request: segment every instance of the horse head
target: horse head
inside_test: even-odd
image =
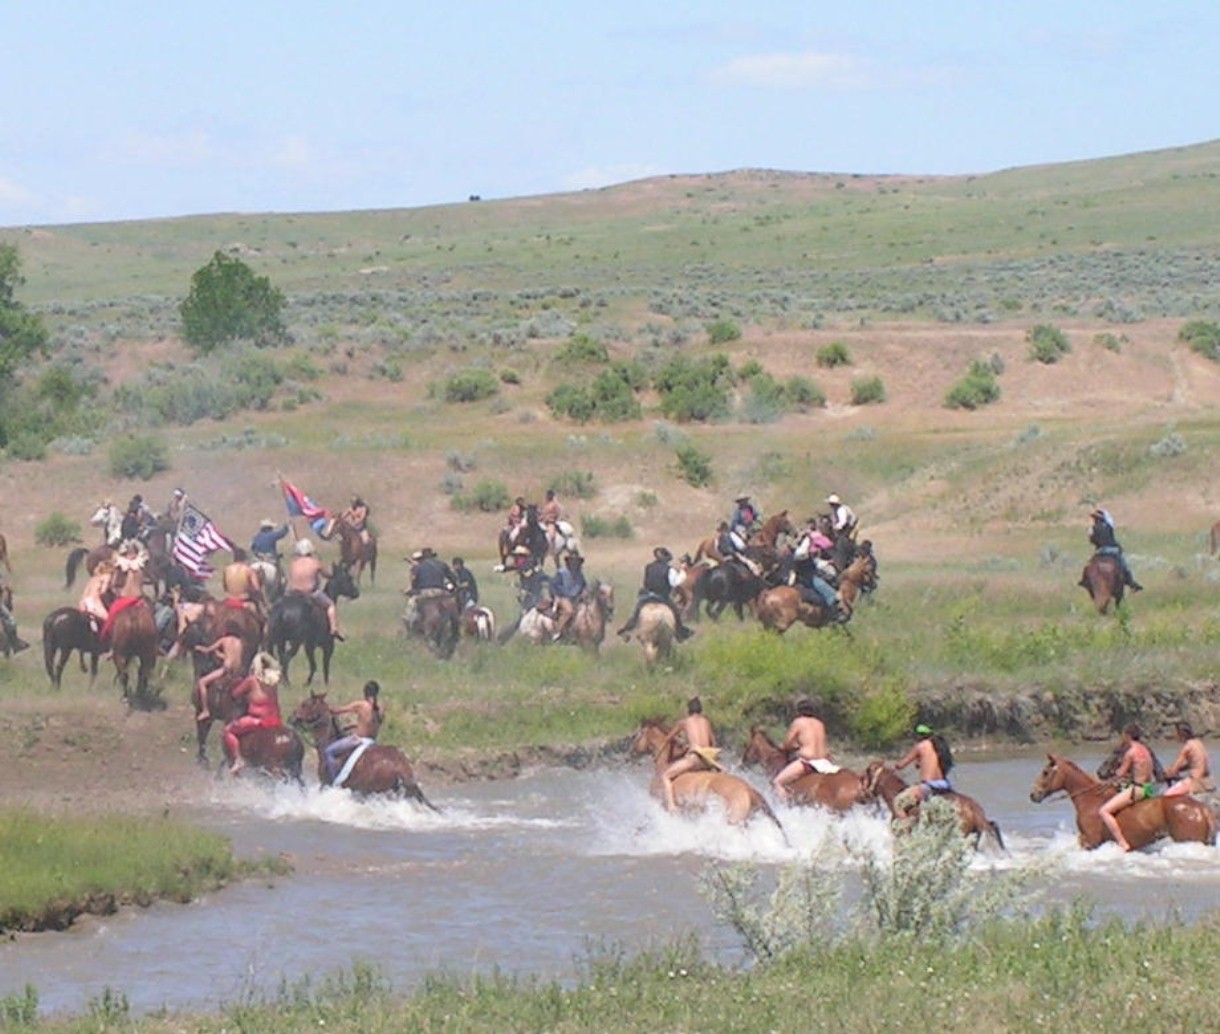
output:
[[[1035,803],[1040,803],[1053,794],[1065,789],[1065,776],[1062,759],[1054,755],[1048,754],[1048,761],[1036,778],[1030,792],[1030,800]]]
[[[322,728],[324,723],[328,723],[331,718],[329,706],[326,701],[326,693],[317,693],[311,691],[310,695],[301,702],[295,710],[290,720],[292,725],[298,728],[317,730]]]
[[[669,731],[660,719],[643,719],[632,737],[629,750],[632,755],[644,755],[655,756],[662,747]]]
[[[595,600],[606,618],[613,618],[615,606],[614,597],[614,588],[610,582],[596,582]]]
[[[764,762],[766,756],[770,751],[777,748],[763,728],[759,726],[753,726],[742,754],[741,764],[746,765]]]

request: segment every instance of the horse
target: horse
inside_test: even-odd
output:
[[[288,592],[272,606],[267,625],[266,644],[268,650],[274,652],[282,670],[284,682],[288,682],[289,663],[303,647],[310,667],[306,685],[311,684],[317,670],[316,653],[321,652],[324,683],[329,683],[329,669],[335,641],[330,631],[325,605],[311,595],[298,592]],[[340,598],[358,599],[360,592],[349,569],[337,563],[323,589],[326,596],[337,604]]]
[[[821,628],[836,622],[836,616],[832,609],[825,606],[819,598],[816,602],[805,601],[796,587],[778,586],[761,591],[755,603],[755,612],[764,628],[782,634],[798,621],[812,628]],[[862,554],[841,575],[839,581],[839,601],[849,617],[854,611],[854,604],[870,578],[873,562],[871,556]]]
[[[461,631],[464,636],[474,639],[479,642],[494,642],[496,635],[496,625],[494,612],[489,607],[478,605],[466,606],[461,612]]]
[[[710,569],[697,580],[692,598],[692,618],[699,618],[700,605],[706,601],[707,615],[717,621],[725,609],[731,605],[739,620],[744,620],[744,607],[752,602],[766,586],[763,580],[737,561],[729,561]]]
[[[12,569],[8,553],[7,542],[4,535],[0,533],[0,562],[2,562],[7,572],[11,575]]]
[[[412,764],[398,747],[373,744],[365,749],[356,761],[343,784],[344,788],[360,796],[382,795],[413,800],[438,813],[438,808],[430,802],[419,787]],[[292,725],[313,735],[318,758],[319,782],[323,785],[332,785],[325,754],[326,747],[341,735],[326,700],[326,694],[311,693],[296,709],[291,719]]]
[[[242,662],[243,669],[248,669],[264,640],[266,631],[265,624],[260,615],[251,608],[244,606],[232,606],[226,601],[218,601],[210,597],[204,600],[199,615],[193,620],[188,620],[182,634],[178,636],[182,649],[187,650],[191,656],[199,656],[193,652],[194,645],[210,645],[231,626],[243,645]]]
[[[537,504],[527,504],[522,524],[514,536],[512,528],[503,527],[499,536],[499,553],[502,564],[516,546],[526,546],[535,564],[540,567],[544,565],[550,546],[546,531],[539,520]]]
[[[275,778],[289,779],[298,784],[302,784],[302,770],[304,755],[304,743],[295,729],[283,724],[273,727],[264,727],[252,729],[240,737],[240,747],[242,758],[248,769],[254,769]],[[235,760],[226,742],[223,747],[225,764],[230,765]]]
[[[574,613],[566,631],[566,637],[572,641],[596,654],[605,638],[606,626],[613,617],[615,606],[613,584],[595,579],[576,604]]]
[[[66,560],[64,589],[69,588],[74,584],[78,570],[83,559],[86,572],[91,577],[98,565],[105,560],[113,559],[116,552],[115,548],[104,543],[92,549],[84,547],[77,547],[70,552]]]
[[[416,617],[414,628],[409,627],[408,631],[417,633],[425,642],[431,652],[440,659],[450,659],[453,655],[460,637],[461,613],[456,596],[450,592],[438,592],[434,595],[421,595],[415,599]]]
[[[673,611],[664,603],[654,601],[642,604],[639,611],[634,636],[642,645],[646,665],[652,667],[670,657],[675,640],[676,622]]]
[[[339,520],[335,527],[340,539],[340,563],[353,570],[357,585],[366,566],[369,571],[371,584],[375,584],[375,575],[378,549],[377,540],[371,531],[366,531],[367,541],[361,532],[353,527],[345,520]]]
[[[863,775],[842,767],[837,773],[807,772],[787,785],[793,804],[818,806],[842,813],[868,799],[867,786]],[[791,760],[787,752],[781,749],[761,727],[755,726],[751,731],[741,758],[742,765],[759,764],[772,780]]]
[[[233,698],[230,691],[242,676],[238,675],[227,676],[211,683],[208,688],[207,702],[209,718],[200,720],[202,697],[199,690],[199,678],[209,670],[211,658],[203,658],[199,653],[193,653],[194,663],[194,674],[190,699],[195,712],[198,764],[206,768],[208,764],[206,745],[213,722],[227,723],[241,716],[245,711],[244,703]]]
[[[82,674],[85,670],[85,655],[90,655],[90,686],[97,678],[99,655],[105,651],[85,614],[74,607],[61,607],[48,614],[43,623],[43,641],[45,665],[52,687],[57,690],[61,688],[62,673],[73,651],[78,650]]]
[[[771,820],[783,832],[781,823],[763,796],[751,785],[739,777],[717,770],[683,772],[672,783],[674,799],[680,811],[695,813],[705,811],[710,803],[717,802],[722,805],[728,822],[741,827],[760,814]],[[664,802],[664,792],[660,777],[667,767],[681,755],[682,749],[674,738],[667,740],[669,729],[656,720],[644,720],[632,736],[630,750],[632,755],[650,754],[654,761],[654,775],[649,788],[653,796]]]
[[[249,562],[250,567],[258,574],[262,588],[264,598],[268,605],[274,604],[283,594],[286,582],[281,556],[277,553],[271,555],[253,554]]]
[[[956,807],[963,835],[973,837],[976,850],[980,848],[985,838],[992,838],[1001,851],[1006,850],[1000,829],[997,823],[989,819],[981,805],[973,798],[957,792],[937,795],[946,799]],[[879,797],[886,803],[895,821],[901,818],[895,808],[895,799],[907,786],[905,780],[892,768],[878,760],[870,763],[865,769],[864,780],[868,796],[874,798]],[[909,812],[909,817],[918,818],[918,806]]]
[[[1119,811],[1116,817],[1123,834],[1133,849],[1139,849],[1167,836],[1176,842],[1198,842],[1214,846],[1216,839],[1216,820],[1210,808],[1191,796],[1174,796],[1142,800]],[[1117,784],[1100,781],[1065,757],[1048,754],[1048,760],[1031,787],[1030,800],[1037,804],[1058,793],[1065,793],[1075,808],[1079,842],[1084,849],[1093,850],[1112,838],[1100,815],[1100,809],[1118,790]]]
[[[678,563],[678,569],[682,576],[680,583],[672,588],[671,597],[684,620],[690,620],[695,590],[698,582],[707,571],[711,569],[709,564],[703,562],[695,563],[689,554],[683,554]]]
[[[123,698],[130,702],[133,698],[130,683],[130,664],[134,659],[138,664],[134,701],[145,706],[152,702],[149,696],[149,682],[156,664],[157,652],[157,632],[151,607],[146,600],[141,598],[113,614],[110,637],[111,655],[115,665],[117,682],[121,685]]]
[[[1106,614],[1112,602],[1118,610],[1123,601],[1125,590],[1125,580],[1119,558],[1111,554],[1095,553],[1083,570],[1082,576],[1078,584],[1088,592],[1099,613]]]
[[[549,549],[548,556],[553,560],[556,571],[560,569],[563,559],[569,555],[578,555],[582,553],[581,544],[573,525],[567,520],[562,519],[547,526]]]

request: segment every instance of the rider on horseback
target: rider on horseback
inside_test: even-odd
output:
[[[97,565],[93,574],[85,585],[77,607],[86,617],[95,636],[100,636],[101,629],[108,616],[108,608],[103,596],[110,592],[114,564],[108,560],[104,560]]]
[[[894,801],[893,808],[896,816],[902,820],[909,819],[911,811],[922,801],[932,796],[953,793],[953,788],[947,777],[955,762],[946,739],[924,724],[918,724],[915,729],[918,740],[911,750],[896,763],[895,770],[900,770],[914,763],[919,771],[921,781],[909,787],[898,794]]]
[[[230,607],[250,609],[262,619],[264,615],[266,600],[261,575],[248,561],[246,552],[240,547],[234,546],[232,552],[233,561],[225,567],[222,574],[222,584],[225,595],[225,605]]]
[[[274,564],[278,559],[278,542],[288,534],[290,525],[286,522],[277,529],[275,523],[270,518],[265,518],[260,522],[259,529],[254,536],[251,542],[250,552],[257,558]]]
[[[671,599],[672,591],[684,582],[685,575],[672,565],[673,555],[666,547],[656,547],[653,552],[654,559],[644,568],[643,582],[631,617],[617,632],[625,640],[629,639],[632,631],[637,627],[640,612],[645,604],[653,602],[668,605],[675,619],[675,638],[681,642],[694,634],[694,630],[685,626],[678,608]]]
[[[551,590],[554,603],[553,615],[555,620],[555,629],[552,635],[552,642],[557,642],[562,638],[575,613],[576,603],[589,587],[583,572],[584,557],[577,553],[570,553],[565,558],[565,565],[551,582]]]
[[[459,604],[462,609],[478,606],[479,600],[479,591],[477,582],[473,573],[465,564],[464,559],[456,555],[451,562],[454,585]]]
[[[416,603],[417,599],[446,594],[454,592],[457,584],[456,574],[435,553],[431,547],[424,547],[409,556],[410,567],[408,588],[403,591],[408,600],[404,621],[411,630],[418,632],[419,613]]]
[[[316,556],[312,541],[307,538],[301,538],[294,547],[294,556],[289,565],[287,577],[287,589],[312,598],[325,607],[331,636],[338,641],[345,641],[339,630],[337,619],[337,611],[334,601],[329,598],[322,589],[323,572],[321,563]]]
[[[688,715],[678,722],[666,737],[663,747],[680,735],[686,739],[687,751],[681,758],[669,765],[661,775],[661,779],[667,811],[676,811],[673,788],[673,782],[678,776],[691,771],[724,771],[717,759],[719,749],[711,723],[703,714],[701,699],[697,695],[688,701]]]
[[[724,561],[735,561],[746,567],[755,576],[761,577],[762,572],[759,564],[745,555],[746,541],[745,536],[740,534],[726,522],[721,522],[717,529],[716,549]]]
[[[1189,794],[1204,794],[1213,792],[1217,787],[1211,777],[1208,753],[1201,739],[1196,736],[1189,722],[1182,721],[1175,723],[1175,732],[1182,744],[1179,754],[1164,773],[1167,780],[1178,780],[1163,794],[1167,797]]]
[[[1136,723],[1130,723],[1124,730],[1121,746],[1124,755],[1114,778],[1122,783],[1122,788],[1103,804],[1098,815],[1122,851],[1128,852],[1132,849],[1119,826],[1116,816],[1118,812],[1142,800],[1158,796],[1157,771],[1158,765],[1152,752],[1142,741],[1142,730]]]
[[[16,653],[28,648],[29,643],[19,638],[17,631],[17,625],[12,610],[12,590],[0,574],[0,633],[6,645],[4,651],[6,655],[10,652]]]
[[[743,545],[747,542],[751,533],[762,519],[757,507],[752,503],[748,494],[743,494],[735,498],[735,507],[729,520],[728,525],[731,531],[740,537]]]
[[[330,715],[335,716],[355,714],[355,722],[346,735],[337,738],[326,746],[324,754],[330,785],[341,785],[346,780],[338,777],[348,774],[357,756],[352,753],[362,746],[366,747],[373,744],[385,719],[385,710],[379,703],[379,682],[370,679],[364,686],[362,699],[341,707],[330,709]],[[351,754],[346,765],[340,771],[340,759],[346,754]]]
[[[208,692],[212,684],[241,673],[244,647],[240,628],[231,622],[226,622],[222,635],[209,646],[196,645],[194,650],[202,655],[219,657],[220,662],[218,666],[200,677],[197,684],[200,703],[200,709],[196,717],[197,722],[210,721],[211,717],[208,702]]]
[[[842,501],[838,494],[831,493],[826,499],[826,503],[830,506],[831,527],[835,538],[846,537],[854,541],[857,533],[858,523],[856,515],[852,509]]]
[[[1114,519],[1108,511],[1098,507],[1091,512],[1089,541],[1095,547],[1097,554],[1115,556],[1122,570],[1124,582],[1134,592],[1142,591],[1143,587],[1135,581],[1121,546],[1117,541]],[[1082,580],[1081,584],[1088,588]]]
[[[795,753],[796,757],[775,776],[772,784],[780,798],[787,801],[792,798],[787,786],[807,773],[832,774],[839,771],[840,767],[829,760],[827,747],[825,726],[817,716],[813,701],[803,698],[797,705],[797,714],[791,723],[781,747],[788,755]]]
[[[840,622],[844,623],[850,619],[851,613],[843,607],[837,591],[824,574],[830,574],[833,568],[824,558],[824,552],[833,544],[816,528],[817,518],[810,518],[807,525],[790,557],[790,580],[798,589],[804,602],[822,606]]]
[[[367,524],[370,513],[369,505],[358,495],[352,497],[348,508],[341,513],[336,520],[344,522],[359,534],[361,541],[367,545],[371,540]]]
[[[235,701],[246,697],[246,713],[225,726],[223,738],[233,758],[230,773],[236,775],[246,766],[240,750],[240,737],[259,728],[277,728],[283,724],[278,699],[277,688],[282,676],[281,668],[270,654],[258,653],[251,666],[251,674],[231,689],[230,694]]]

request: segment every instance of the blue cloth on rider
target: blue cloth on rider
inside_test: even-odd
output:
[[[553,596],[570,599],[576,599],[587,589],[587,583],[582,573],[575,571],[570,568],[563,568],[551,582],[551,591]]]
[[[943,778],[934,780],[924,780],[921,785],[933,795],[941,795],[953,792],[952,787],[948,779]]]

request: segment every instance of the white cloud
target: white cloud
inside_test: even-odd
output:
[[[561,185],[564,190],[577,190],[594,189],[663,174],[664,170],[655,166],[639,163],[623,163],[625,164],[586,167],[562,178]]]
[[[839,90],[861,90],[877,86],[871,68],[867,63],[848,55],[805,52],[801,53],[780,53],[748,55],[734,59],[714,70],[712,79],[726,85],[740,85],[770,89],[793,90],[824,88]]]

